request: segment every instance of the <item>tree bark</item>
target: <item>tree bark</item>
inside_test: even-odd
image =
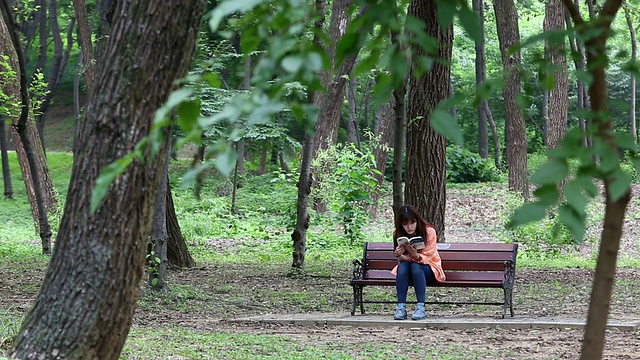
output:
[[[605,213],[596,268],[591,295],[584,337],[582,344],[581,355],[581,360],[601,359],[603,353],[607,323],[617,264],[617,259],[625,214],[631,195],[630,188],[617,200],[612,199],[610,190],[614,179],[610,173],[604,175],[605,195]],[[608,93],[605,70],[608,62],[606,47],[612,20],[621,7],[622,0],[607,0],[603,6],[598,17],[589,22],[585,22],[570,0],[564,0],[565,5],[569,11],[576,26],[586,33],[599,35],[587,37],[585,44],[587,68],[592,77],[592,81],[589,87],[589,94],[593,116],[593,123],[596,127],[596,136],[603,140],[613,154],[620,154],[614,138],[613,124],[608,105]]]
[[[407,118],[406,145],[406,177],[405,198],[407,203],[416,206],[422,213],[427,221],[433,225],[438,235],[438,241],[445,241],[445,226],[444,219],[446,204],[446,139],[429,125],[431,113],[440,102],[448,98],[450,91],[450,68],[447,64],[451,61],[453,40],[453,29],[452,25],[443,30],[438,18],[438,2],[434,0],[424,1],[414,0],[409,5],[408,14],[425,22],[425,34],[436,39],[439,45],[436,54],[426,54],[422,47],[413,44],[412,54],[415,58],[426,55],[436,59],[431,69],[418,77],[416,68],[418,61],[412,61],[409,84],[409,101]]]
[[[636,76],[633,72],[630,75],[630,118],[631,132],[634,138],[634,142],[637,144],[638,143],[637,139],[638,135],[637,133],[636,110]],[[624,8],[625,13],[625,17],[629,30],[631,41],[631,46],[632,50],[631,55],[631,62],[634,63],[637,61],[637,51],[638,53],[636,35],[635,31],[631,17],[627,8]]]
[[[588,109],[589,106],[587,90],[583,80],[578,76],[577,83],[577,109],[576,113],[578,114],[579,126],[585,135],[583,139],[583,146],[587,147],[591,146],[589,137],[586,135],[587,123],[587,119],[580,115],[583,109]],[[574,63],[577,72],[582,72],[586,71],[585,57],[584,48],[581,42],[576,39],[575,35],[569,32],[569,44],[573,55]],[[572,29],[571,19],[569,13],[565,10],[565,23],[568,30]],[[575,4],[571,5],[575,10],[579,12],[579,6],[580,0],[575,0]]]
[[[169,151],[166,151],[164,161],[162,165],[162,177],[158,186],[154,202],[154,211],[152,221],[151,237],[150,238],[151,251],[148,263],[148,271],[149,275],[148,284],[150,288],[156,291],[165,291],[167,287],[166,277],[168,264],[167,253],[168,242],[167,219],[167,203],[168,179]]]
[[[296,219],[295,227],[291,235],[293,251],[292,254],[292,271],[304,271],[306,252],[306,236],[310,223],[310,215],[308,209],[308,200],[313,183],[313,179],[311,171],[311,164],[315,148],[314,143],[314,136],[309,130],[309,123],[305,125],[305,133],[301,157],[300,174],[297,184]],[[315,0],[315,12],[317,19],[314,24],[314,34],[313,43],[318,46],[321,46],[321,41],[319,35],[324,25],[324,8],[325,4],[324,0]],[[313,92],[309,92],[307,96],[309,104],[317,104],[317,94]],[[309,122],[313,120],[311,119],[305,119]]]
[[[10,169],[7,148],[8,150],[8,145],[6,133],[6,124],[4,118],[0,115],[0,147],[2,166],[3,177],[4,191],[4,197],[7,199],[13,199],[13,193]]]
[[[93,48],[92,39],[92,35],[87,8],[85,0],[73,0],[74,10],[78,23],[79,43],[82,54],[84,67],[83,68],[82,73],[86,88],[87,102],[90,102],[92,98],[96,79],[96,65]]]
[[[473,0],[472,3],[473,8],[480,20],[480,34],[477,41],[475,43],[475,68],[476,88],[486,81],[486,58],[485,49],[484,0]],[[478,110],[478,154],[484,159],[488,158],[488,126],[486,109],[484,105],[488,101],[485,99],[480,99],[477,110]]]
[[[2,0],[3,10],[3,15],[0,19],[0,49],[2,54],[9,54],[9,65],[16,71],[17,79],[9,79],[9,84],[2,91],[21,103],[20,116],[13,119],[11,132],[22,172],[36,227],[36,232],[40,235],[43,254],[50,254],[51,238],[52,234],[48,219],[48,210],[57,211],[57,198],[49,174],[46,162],[33,121],[30,117],[30,106],[24,55],[20,48],[19,35],[14,31],[17,27],[13,26],[13,12],[6,0]]]
[[[171,191],[170,185],[167,178],[166,205],[166,222],[168,238],[167,247],[167,257],[169,266],[180,268],[191,268],[196,266],[196,264],[188,249],[186,242],[180,228],[177,218]]]
[[[527,162],[527,145],[526,126],[522,111],[517,102],[517,96],[522,93],[519,69],[521,65],[521,56],[519,50],[510,51],[520,43],[520,38],[517,11],[513,0],[494,0],[494,7],[497,28],[503,65],[506,75],[503,95],[505,110],[506,134],[507,134],[506,153],[509,177],[509,189],[516,192],[520,193],[525,200],[529,200]]]
[[[319,149],[325,149],[329,146],[336,144],[343,105],[346,84],[347,80],[345,75],[350,74],[356,61],[359,49],[345,58],[342,64],[336,64],[336,52],[335,45],[345,33],[347,27],[351,21],[350,16],[349,7],[353,4],[353,0],[334,0],[332,5],[331,16],[329,27],[329,35],[330,43],[325,46],[327,53],[332,61],[332,65],[331,69],[321,72],[320,76],[322,83],[327,90],[318,94],[316,101],[318,108],[318,115],[314,140],[315,147],[314,152]],[[322,4],[323,8],[325,4],[323,0]]]
[[[564,54],[565,50],[565,42],[563,37],[561,42],[553,43],[547,39],[545,46],[545,51],[549,65],[553,68],[554,87],[549,90],[548,113],[548,133],[547,144],[548,148],[553,149],[558,147],[567,130],[568,106],[569,106],[568,91],[568,73],[567,60]],[[561,0],[551,0],[546,3],[546,8],[543,28],[545,32],[560,31],[564,30],[564,7]]]
[[[156,158],[144,153],[142,160],[136,160],[112,182],[101,203],[93,213],[90,208],[90,201],[96,179],[108,164],[132,152],[137,143],[151,131],[155,111],[166,99],[175,79],[186,74],[194,54],[205,3],[201,0],[168,0],[157,2],[134,0],[119,0],[114,23],[97,86],[100,90],[89,104],[85,113],[86,119],[81,125],[77,156],[74,161],[65,209],[53,254],[39,294],[16,336],[11,356],[22,359],[56,358],[73,359],[118,359],[130,327],[139,294],[151,224],[153,204],[161,174],[158,170],[168,149],[168,137]]]

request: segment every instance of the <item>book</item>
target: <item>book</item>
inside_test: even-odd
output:
[[[417,250],[425,248],[425,243],[422,237],[421,236],[417,236],[409,238],[402,236],[404,237],[401,237],[397,238],[397,243],[400,245],[404,245],[402,244],[408,243],[412,246]]]

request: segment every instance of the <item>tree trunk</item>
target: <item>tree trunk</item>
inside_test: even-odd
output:
[[[355,144],[356,148],[361,149],[359,130],[357,109],[356,98],[356,87],[357,85],[355,75],[353,72],[349,78],[349,82],[347,88],[348,111],[347,128],[347,141],[351,143]]]
[[[554,77],[554,88],[548,89],[548,95],[546,143],[547,149],[554,149],[558,148],[567,131],[569,102],[568,93],[568,70],[567,61],[565,53],[565,39],[561,37],[562,41],[556,42],[548,39],[545,43],[545,54],[549,65],[553,70],[553,74],[546,74]],[[564,16],[565,10],[561,0],[551,0],[546,3],[545,10],[545,16],[543,26],[544,32],[560,31],[564,30]],[[563,180],[558,185],[558,193],[563,195],[565,181]]]
[[[57,13],[57,0],[50,0],[49,7],[49,16],[50,32],[54,46],[54,55],[49,70],[45,72],[45,81],[47,82],[46,93],[40,97],[40,107],[37,109],[36,122],[41,144],[44,152],[45,146],[44,132],[46,115],[65,68],[66,64],[65,54],[67,57],[72,47],[73,36],[67,36],[67,48],[63,53],[63,43],[60,34]],[[68,32],[71,33],[75,24],[75,18],[72,18],[69,24]]]
[[[567,60],[565,54],[565,42],[563,37],[562,42],[552,43],[548,40],[545,45],[548,62],[554,71],[552,75],[555,79],[553,88],[549,89],[548,124],[548,131],[547,146],[551,149],[557,148],[567,132],[567,122],[569,102],[568,95],[568,73]],[[546,8],[544,22],[544,32],[560,31],[564,30],[564,7],[561,0],[551,0],[546,3]]]
[[[6,125],[5,121],[1,115],[0,118],[0,147],[2,166],[3,177],[4,191],[4,195],[6,199],[13,199],[13,192],[11,179],[11,175],[7,149],[8,149],[8,145],[6,133]]]
[[[167,251],[168,235],[166,218],[167,220],[167,194],[169,183],[168,177],[169,151],[166,151],[164,162],[162,169],[162,177],[158,186],[154,202],[154,208],[150,241],[151,251],[149,255],[149,261],[147,262],[149,275],[148,282],[149,287],[156,291],[165,291],[167,287],[166,277],[168,261],[167,256]]]
[[[503,94],[505,109],[506,135],[507,133],[506,153],[509,176],[509,189],[520,193],[525,200],[529,200],[527,162],[527,145],[526,126],[522,111],[517,102],[517,96],[522,93],[519,69],[521,65],[520,51],[516,49],[510,53],[514,46],[518,46],[520,42],[518,19],[514,0],[494,0],[494,7],[497,30],[504,69],[506,74],[505,83]]]
[[[588,100],[588,96],[584,82],[579,76],[577,82],[577,109],[576,114],[578,114],[579,126],[585,135],[583,139],[583,147],[590,147],[590,140],[586,135],[587,123],[587,119],[580,115],[585,111],[581,111],[589,108]],[[577,40],[571,31],[569,31],[569,42],[573,56],[572,56],[577,73],[586,71],[585,57],[584,48],[581,42]],[[567,29],[571,30],[572,26],[570,17],[568,12],[565,12],[565,22]],[[575,0],[575,4],[568,5],[574,7],[578,12],[580,0]]]
[[[633,72],[630,75],[631,78],[630,83],[630,116],[631,132],[634,138],[634,142],[637,144],[638,143],[637,139],[638,135],[637,133],[636,112],[636,76]],[[632,50],[631,55],[631,63],[635,63],[637,60],[637,51],[638,53],[636,35],[631,17],[627,8],[624,8],[626,21],[629,29],[631,40],[631,46]]]
[[[73,0],[75,14],[78,22],[79,44],[82,54],[84,67],[83,68],[82,73],[86,88],[87,102],[90,102],[92,98],[96,79],[96,63],[93,50],[92,35],[87,8],[85,0]]]
[[[494,159],[496,168],[501,169],[503,168],[501,153],[502,153],[501,149],[500,140],[496,124],[492,115],[492,113],[489,107],[488,101],[484,101],[484,108],[487,115],[492,133],[492,137],[494,145]]]
[[[416,61],[412,61],[409,84],[409,102],[407,119],[406,150],[407,159],[405,197],[407,203],[416,206],[422,213],[427,221],[433,225],[438,235],[438,241],[445,241],[445,226],[444,219],[446,204],[446,139],[429,125],[431,113],[440,102],[448,98],[450,91],[450,68],[447,64],[451,61],[453,40],[453,29],[452,25],[443,30],[438,18],[438,2],[434,0],[426,1],[414,0],[409,4],[408,15],[421,20],[425,23],[425,34],[435,38],[439,46],[436,54],[426,54],[422,47],[412,44],[413,57],[428,55],[439,60],[434,61],[432,69],[417,77]]]
[[[345,58],[342,64],[336,64],[335,60],[336,51],[335,46],[344,34],[351,20],[350,17],[349,7],[353,4],[353,0],[334,0],[332,5],[331,16],[329,27],[329,44],[325,46],[327,52],[330,57],[332,64],[331,69],[322,71],[320,75],[322,83],[327,90],[318,94],[316,101],[318,108],[318,115],[314,140],[315,147],[314,152],[318,149],[325,149],[331,145],[335,145],[337,141],[338,132],[343,105],[345,89],[347,80],[345,76],[351,73],[357,57],[359,49]],[[322,7],[326,3],[322,0]]]
[[[191,268],[197,266],[189,251],[185,240],[179,225],[176,214],[170,186],[167,177],[166,206],[166,224],[168,237],[167,246],[167,257],[169,266],[181,268]]]
[[[394,126],[395,114],[393,110],[395,102],[393,96],[389,102],[380,107],[376,113],[376,120],[378,132],[374,134],[374,138],[378,141],[373,150],[373,154],[376,160],[376,169],[381,173],[373,175],[377,184],[377,188],[381,188],[385,178],[385,170],[389,155],[389,149],[392,143],[394,132],[393,133]],[[379,190],[370,194],[374,204],[368,207],[368,213],[375,219],[377,215],[378,202],[381,195]]]
[[[394,214],[404,205],[403,186],[403,164],[406,142],[406,119],[407,115],[406,111],[405,98],[407,89],[408,76],[405,76],[401,86],[393,90],[394,106],[394,134],[393,147],[394,151],[393,156],[393,187],[392,194]]]
[[[144,270],[144,261],[150,230],[154,200],[169,139],[154,159],[145,153],[142,160],[136,160],[112,182],[107,193],[95,211],[91,212],[90,201],[96,179],[108,164],[132,152],[137,143],[150,133],[153,123],[153,114],[166,100],[175,80],[186,74],[194,54],[205,3],[201,0],[168,0],[157,2],[134,0],[119,0],[113,24],[114,36],[110,37],[97,86],[100,90],[89,104],[85,113],[86,119],[81,125],[77,156],[74,161],[65,209],[52,258],[34,305],[26,316],[16,337],[11,356],[22,359],[54,358],[77,359],[118,359],[130,327],[140,290],[139,286]]]
[[[16,72],[18,78],[12,80],[2,91],[10,97],[21,103],[20,115],[12,120],[12,128],[11,133],[24,180],[27,193],[30,203],[36,231],[40,236],[42,244],[42,250],[44,254],[50,254],[51,231],[48,219],[48,211],[57,211],[57,196],[50,177],[45,157],[40,144],[35,125],[30,117],[30,109],[24,56],[20,50],[19,36],[14,32],[8,30],[16,27],[6,24],[13,24],[13,12],[7,4],[0,22],[0,53],[9,55],[9,64]]]
[[[480,34],[477,41],[475,43],[475,60],[476,82],[476,90],[483,83],[486,81],[486,63],[485,46],[484,13],[484,0],[473,0],[472,3],[473,8],[480,20]],[[481,99],[478,104],[478,154],[484,159],[488,158],[488,131],[487,114],[484,105],[487,101],[486,99]]]
[[[612,200],[611,189],[612,184],[615,180],[610,170],[604,177],[605,193],[605,213],[596,268],[590,300],[586,327],[581,352],[581,360],[601,359],[603,353],[607,323],[617,264],[617,259],[625,214],[631,194],[630,189],[617,200]],[[577,11],[570,0],[564,0],[574,22],[586,34],[599,34],[595,36],[589,36],[585,44],[587,59],[587,67],[592,79],[589,89],[593,119],[593,123],[596,127],[595,135],[605,143],[613,154],[619,154],[614,138],[613,123],[608,105],[608,93],[605,70],[608,62],[606,44],[609,34],[612,20],[620,8],[622,0],[608,0],[603,6],[598,19],[594,19],[590,22],[585,22]]]
[[[310,215],[308,211],[308,200],[313,183],[313,179],[311,171],[311,164],[315,148],[314,143],[314,136],[308,129],[309,122],[305,127],[305,134],[304,138],[301,158],[300,173],[297,185],[298,190],[297,194],[296,209],[296,222],[295,227],[291,235],[293,251],[292,256],[292,270],[297,271],[304,271],[306,251],[306,236],[310,223]],[[321,32],[324,25],[324,0],[315,0],[315,12],[317,19],[314,24],[314,34],[313,43],[318,46],[321,46],[321,41],[318,35]],[[317,103],[317,95],[313,92],[308,92],[308,99],[309,104]],[[313,119],[307,119],[308,122]]]

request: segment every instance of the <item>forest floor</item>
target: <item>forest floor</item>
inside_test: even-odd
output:
[[[345,314],[350,311],[352,291],[348,284],[351,274],[351,261],[317,264],[309,257],[306,276],[290,276],[289,264],[257,266],[222,266],[215,264],[198,264],[197,268],[170,272],[169,279],[172,289],[161,301],[144,292],[134,321],[133,328],[170,324],[196,330],[248,334],[282,334],[305,344],[344,344],[342,350],[347,352],[376,342],[395,347],[409,358],[438,358],[437,349],[460,349],[460,358],[474,359],[578,359],[584,331],[573,329],[519,329],[483,328],[459,330],[444,329],[410,330],[424,339],[410,345],[414,355],[406,355],[407,341],[398,335],[399,327],[363,328],[238,323],[228,320],[243,316],[268,314],[336,313]],[[580,268],[571,268],[548,270],[517,268],[514,304],[516,316],[534,318],[547,317],[586,320],[594,270]],[[489,187],[482,190],[449,190],[447,201],[447,242],[498,242],[492,229],[499,229],[504,220],[498,217],[504,204]],[[21,264],[14,266],[0,266],[0,309],[11,309],[12,313],[25,314],[36,295],[46,267],[45,263]],[[633,322],[640,322],[639,289],[640,268],[619,268],[610,309],[610,319]],[[607,330],[604,359],[637,359],[640,353],[640,331]],[[634,199],[630,205],[620,255],[638,259],[640,231],[638,224],[638,201]],[[477,316],[499,317],[500,307],[438,305],[428,309],[429,316]],[[496,296],[499,301],[502,295],[493,289],[467,290],[438,288],[430,291],[429,295],[448,299],[465,296],[475,299]],[[370,305],[369,313],[393,315],[393,305]],[[592,241],[573,249],[587,258],[592,256],[595,246]],[[382,212],[379,217],[380,226],[390,222],[389,214]],[[382,289],[392,300],[394,291]],[[590,232],[599,233],[597,225]],[[354,352],[353,358],[362,358]]]

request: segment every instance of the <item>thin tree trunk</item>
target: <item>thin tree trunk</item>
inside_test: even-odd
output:
[[[502,160],[502,155],[501,157],[502,152],[500,143],[500,139],[495,121],[493,117],[487,101],[484,101],[485,112],[487,115],[492,133],[492,137],[495,151],[494,152],[494,156],[495,164],[498,169],[503,169]]]
[[[75,14],[78,22],[79,44],[83,55],[84,65],[82,73],[86,88],[87,88],[87,97],[88,101],[91,101],[95,87],[96,71],[92,40],[92,33],[85,0],[73,0]]]
[[[150,241],[151,247],[151,251],[148,263],[148,284],[150,288],[156,291],[163,291],[167,290],[167,284],[166,280],[168,263],[167,254],[168,240],[167,221],[167,194],[169,183],[168,179],[169,159],[169,151],[165,151],[165,155],[164,164],[162,164],[162,176],[157,189],[155,200]]]
[[[15,30],[13,12],[6,0],[2,0],[2,16],[0,23],[0,53],[9,54],[9,61],[12,68],[16,70],[18,77],[14,83],[20,86],[10,85],[3,90],[12,97],[19,100],[21,105],[19,119],[13,122],[12,134],[15,134],[14,142],[25,181],[25,185],[28,193],[36,226],[41,240],[43,254],[51,254],[51,239],[52,233],[48,218],[48,205],[57,207],[57,203],[51,202],[47,203],[47,199],[58,199],[54,197],[49,197],[45,185],[49,173],[46,164],[46,159],[41,152],[35,127],[29,118],[30,110],[25,61],[20,45],[19,36]]]
[[[612,199],[611,188],[615,180],[610,173],[604,175],[605,195],[605,213],[596,268],[591,295],[584,337],[582,344],[581,355],[581,360],[601,359],[603,354],[606,331],[617,264],[617,259],[626,211],[631,195],[630,189],[616,200]],[[607,0],[603,6],[599,17],[591,22],[585,22],[570,0],[564,0],[565,5],[568,9],[576,26],[586,33],[599,35],[588,37],[585,45],[587,57],[587,67],[592,79],[589,89],[589,94],[593,116],[593,123],[596,127],[596,136],[602,140],[613,154],[619,154],[614,137],[613,124],[608,105],[608,93],[605,70],[608,62],[606,47],[612,20],[620,8],[623,0]]]
[[[8,154],[7,150],[8,146],[6,131],[6,124],[3,116],[0,116],[0,147],[2,166],[4,189],[4,195],[6,199],[13,199],[13,193],[11,177]]]
[[[630,116],[631,132],[634,138],[634,142],[637,144],[637,140],[638,134],[637,134],[636,111],[636,77],[635,73],[630,73]],[[631,62],[634,63],[637,61],[637,51],[638,53],[636,35],[635,31],[631,17],[627,8],[624,8],[625,16],[626,20],[629,30],[631,41],[631,46],[632,50],[631,55]]]
[[[580,128],[585,135],[582,142],[585,148],[590,146],[590,139],[586,136],[587,120],[581,115],[584,111],[589,108],[587,91],[583,80],[578,76],[577,83],[577,111]],[[569,31],[569,44],[573,55],[574,63],[577,72],[581,72],[586,71],[585,57],[584,48],[581,42],[577,40],[571,31]],[[565,7],[565,23],[568,30],[572,29],[571,17]],[[580,0],[575,0],[575,2],[572,6],[579,12],[579,6]]]
[[[480,20],[480,34],[477,41],[475,43],[475,54],[476,88],[486,81],[486,65],[485,42],[485,37],[484,0],[473,0],[472,3],[473,8]],[[488,137],[487,114],[484,105],[487,101],[486,99],[481,99],[478,104],[478,154],[484,159],[488,158]]]
[[[293,251],[292,256],[292,270],[297,271],[304,271],[306,252],[306,236],[310,223],[310,215],[308,211],[308,200],[313,183],[313,179],[311,171],[311,164],[315,148],[313,134],[308,130],[309,126],[305,126],[305,133],[301,157],[300,174],[297,185],[296,218],[296,222],[295,227],[291,235]],[[315,12],[317,19],[314,24],[315,29],[313,43],[318,46],[321,46],[321,41],[318,35],[321,31],[324,25],[324,8],[325,4],[324,0],[315,0]],[[315,92],[309,92],[307,96],[309,104],[313,104],[317,101]],[[307,119],[308,122],[313,119]]]

